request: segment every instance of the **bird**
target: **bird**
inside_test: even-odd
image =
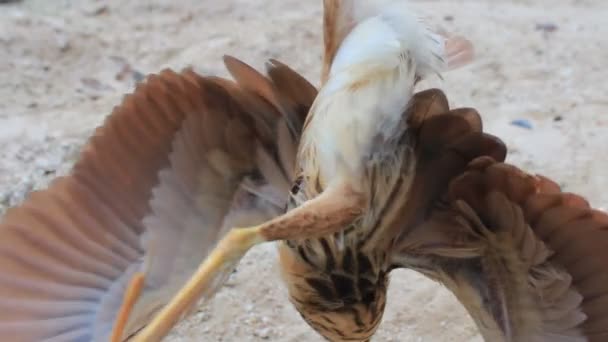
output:
[[[326,47],[324,60],[331,65],[322,72],[322,85],[305,118],[295,160],[295,179],[288,200],[286,213],[258,225],[231,229],[178,294],[135,339],[141,341],[154,340],[163,337],[188,307],[207,291],[211,291],[251,247],[262,242],[280,241],[279,248],[281,267],[291,300],[304,319],[325,338],[334,341],[347,339],[368,340],[376,330],[384,311],[387,274],[390,267],[389,249],[396,231],[391,231],[390,207],[401,203],[404,198],[391,198],[392,193],[409,187],[414,164],[406,112],[417,82],[429,76],[466,64],[472,56],[472,44],[462,37],[447,38],[429,30],[404,1],[324,1]],[[361,269],[342,262],[349,257],[361,262]]]
[[[604,247],[608,247],[608,215],[594,209],[580,196],[564,193],[547,177],[529,174],[504,162],[508,151],[500,139],[484,132],[481,117],[473,108],[450,108],[445,94],[437,88],[414,92],[418,80],[467,64],[472,58],[472,44],[462,37],[443,37],[427,29],[402,1],[324,0],[324,59],[320,89],[283,63],[271,59],[265,76],[236,58],[226,56],[225,63],[234,80],[199,75],[188,69],[178,73],[168,70],[150,76],[118,106],[87,142],[71,173],[54,181],[47,189],[32,193],[24,203],[8,210],[0,226],[0,334],[16,341],[60,340],[81,341],[159,340],[201,299],[211,298],[250,247],[276,240],[281,268],[291,301],[310,327],[330,341],[369,341],[381,322],[391,270],[402,268],[414,269],[448,287],[467,310],[487,341],[603,341],[607,338],[608,260]]]

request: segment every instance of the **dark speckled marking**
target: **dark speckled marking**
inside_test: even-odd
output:
[[[329,272],[333,271],[336,267],[336,262],[333,253],[326,238],[322,238],[318,241],[320,242],[323,249],[326,261],[326,263],[325,268],[327,272]]]
[[[352,274],[355,272],[355,267],[352,249],[350,248],[346,248],[344,256],[342,262],[342,268],[345,273]]]
[[[303,176],[299,176],[295,181],[291,189],[291,194],[294,195],[298,194],[299,193],[301,184],[303,180]]]
[[[335,296],[334,292],[332,288],[326,281],[314,278],[307,278],[306,281],[314,290],[318,292],[319,296],[325,300],[330,301],[331,301],[335,300]]]
[[[297,248],[298,253],[304,262],[305,262],[309,265],[314,267],[314,265],[310,260],[308,257],[305,249],[304,246],[300,245]]]
[[[362,253],[358,253],[357,255],[358,271],[359,274],[365,274],[370,273],[373,271],[373,267],[369,259],[366,255]]]
[[[332,274],[331,279],[337,292],[345,303],[346,304],[352,304],[356,302],[356,291],[355,282],[353,278],[337,274]]]

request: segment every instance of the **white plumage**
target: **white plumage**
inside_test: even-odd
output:
[[[414,14],[403,1],[355,1],[344,1],[346,9],[343,13],[350,13],[353,17],[341,16],[338,25],[338,32],[351,30],[345,37],[337,51],[329,72],[329,78],[319,93],[310,114],[310,127],[303,135],[302,153],[317,155],[309,162],[322,165],[320,177],[322,181],[331,179],[339,183],[341,179],[359,177],[364,168],[363,161],[376,149],[378,141],[386,141],[403,129],[400,124],[404,110],[412,95],[417,80],[450,69],[451,63],[450,56],[472,56],[472,46],[468,44],[456,44],[458,49],[446,49],[449,39],[431,31],[419,17]],[[306,152],[312,148],[316,153]],[[313,169],[318,169],[317,165],[311,165]]]

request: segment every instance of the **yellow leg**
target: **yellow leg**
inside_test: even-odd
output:
[[[364,202],[362,195],[354,192],[347,186],[338,186],[328,189],[316,198],[293,210],[258,226],[247,228],[233,229],[227,234],[199,267],[192,277],[151,322],[151,323],[132,339],[136,342],[151,342],[158,341],[165,337],[186,311],[192,307],[201,297],[209,298],[219,289],[225,279],[249,249],[255,245],[264,242],[296,238],[312,238],[329,234],[343,229],[361,214]]]
[[[268,241],[260,235],[260,227],[233,229],[224,237],[197,270],[187,283],[145,328],[133,338],[134,342],[148,342],[159,341],[164,338],[183,315],[185,311],[189,308],[204,295],[212,295],[204,292],[217,290],[221,285],[222,277],[228,275],[250,248],[257,244]]]
[[[144,282],[144,273],[136,273],[130,282],[126,292],[116,320],[113,329],[110,341],[113,342],[121,342],[123,337],[124,331],[131,311],[143,288]]]

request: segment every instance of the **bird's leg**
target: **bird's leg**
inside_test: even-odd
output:
[[[110,340],[112,342],[121,342],[123,338],[125,328],[127,324],[130,313],[141,293],[144,285],[144,274],[138,271],[132,278],[125,293],[123,301],[118,313],[112,332]]]
[[[226,278],[249,249],[255,245],[265,241],[261,235],[259,227],[232,229],[218,244],[198,268],[189,280],[172,299],[144,329],[133,338],[134,341],[149,342],[162,340],[189,308],[193,306],[202,296],[213,294],[223,283]]]
[[[322,194],[285,214],[260,225],[246,228],[234,228],[222,239],[185,285],[151,322],[148,326],[135,336],[134,341],[157,341],[163,338],[177,322],[188,308],[203,296],[212,294],[223,284],[224,280],[231,272],[248,250],[255,245],[265,242],[280,240],[312,238],[329,234],[342,230],[361,214],[365,202],[362,195],[353,191],[349,185],[329,187]]]
[[[343,229],[362,213],[365,201],[363,195],[355,191],[348,185],[341,185],[327,188],[322,194],[285,214],[265,223],[260,226],[260,233],[268,241],[295,239],[302,239],[320,237]]]

